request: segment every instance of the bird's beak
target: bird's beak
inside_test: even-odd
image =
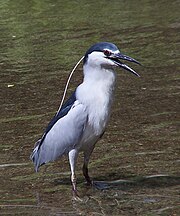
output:
[[[135,71],[131,68],[119,60],[122,60],[120,59],[127,61],[133,62],[139,65],[141,65],[138,61],[132,58],[121,53],[115,53],[108,57],[110,59],[118,66],[123,68],[137,76],[140,77],[140,75]]]

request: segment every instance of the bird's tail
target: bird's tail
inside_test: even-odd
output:
[[[33,151],[30,156],[30,158],[33,162],[35,167],[35,171],[38,172],[39,164],[39,159],[38,161],[39,157],[39,145],[41,141],[41,139],[37,141],[35,145],[35,147]]]

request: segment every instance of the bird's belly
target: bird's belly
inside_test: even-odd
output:
[[[89,146],[94,146],[94,145],[100,137],[105,130],[106,127],[109,119],[110,115],[111,106],[113,101],[114,85],[114,77],[108,85],[104,83],[104,79],[101,83],[89,83],[84,83],[79,86],[77,90],[77,97],[78,99],[86,108],[87,113],[88,117],[87,122],[85,126],[81,141],[79,146],[81,150]]]
[[[80,143],[80,147],[79,145],[81,151],[85,151],[89,149],[91,149],[91,147],[93,147],[95,143],[96,143],[100,136],[96,134],[93,128],[89,125],[87,125],[83,133],[82,138]]]
[[[105,130],[109,117],[109,112],[104,113],[104,116],[101,109],[101,115],[99,114],[97,115],[92,115],[93,112],[92,111],[90,116],[89,114],[89,118],[86,126],[84,129],[84,130],[80,144],[80,148],[83,152],[84,151],[87,149],[89,149],[94,146],[94,145],[98,140]],[[106,111],[108,111],[107,109]],[[97,114],[97,112],[95,113]]]
[[[92,127],[93,132],[98,136],[100,136],[104,131],[108,122],[110,115],[111,103],[109,100],[107,103],[103,103],[101,104],[97,102],[97,105],[95,104],[96,109],[95,110],[93,106],[92,109],[90,106],[89,111],[90,109],[88,116],[88,124],[91,129]]]

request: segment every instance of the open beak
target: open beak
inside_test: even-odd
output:
[[[124,55],[121,53],[115,53],[107,58],[111,59],[117,66],[121,67],[137,76],[140,77],[140,75],[135,71],[131,68],[119,60],[121,60],[121,59],[126,61],[133,62],[139,65],[141,65],[138,61],[128,56]]]

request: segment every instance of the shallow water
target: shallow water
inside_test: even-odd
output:
[[[1,76],[0,83],[0,128],[0,186],[0,215],[132,215],[180,215],[180,210],[178,206],[179,198],[179,116],[179,39],[178,35],[180,26],[178,9],[179,1],[159,1],[155,3],[151,1],[76,1],[72,2],[58,1],[2,1],[0,7],[0,72]],[[66,80],[69,72],[78,60],[92,44],[100,41],[112,41],[126,54],[139,60],[144,66],[130,65],[142,75],[140,79],[122,70],[118,70],[117,77],[116,99],[113,108],[111,120],[103,139],[99,141],[93,153],[89,167],[96,188],[89,188],[85,186],[81,171],[82,159],[81,154],[78,161],[78,187],[82,202],[72,201],[71,188],[69,177],[70,173],[67,158],[63,158],[55,163],[51,163],[41,168],[39,173],[35,173],[29,157],[35,142],[41,135],[45,127],[58,108]],[[80,66],[70,85],[69,94],[82,79],[82,71]]]

